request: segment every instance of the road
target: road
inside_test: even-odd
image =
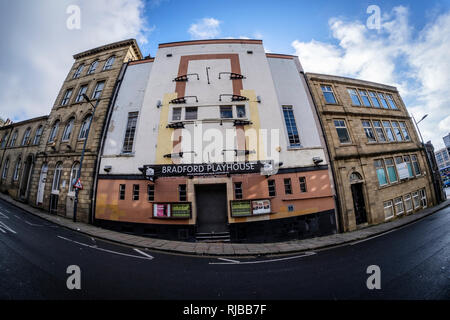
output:
[[[282,256],[238,258],[196,257],[141,250],[96,239],[64,228],[41,219],[0,200],[0,294],[0,299],[172,299],[178,300],[215,299],[373,299],[450,299],[450,207],[402,228],[371,239],[320,251]],[[69,276],[66,272],[68,265],[78,265],[81,271],[81,290],[67,290],[66,281]],[[381,290],[369,290],[365,283],[369,276],[366,272],[369,265],[378,265],[381,271]]]

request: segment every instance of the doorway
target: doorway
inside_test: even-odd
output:
[[[19,194],[19,198],[22,200],[26,200],[26,199],[28,195],[28,190],[31,173],[33,164],[33,158],[30,154],[26,159],[24,169],[22,176],[22,180],[20,186]]]
[[[46,180],[47,177],[48,167],[47,163],[44,163],[42,166],[39,181],[37,194],[36,201],[36,205],[42,205],[44,197],[44,193]]]
[[[363,183],[356,183],[351,185],[351,189],[353,198],[354,208],[355,213],[356,225],[362,224],[367,222],[367,216],[363,191]]]
[[[197,219],[197,233],[219,233],[228,232],[227,193],[226,184],[207,184],[209,185],[200,184],[195,186]]]

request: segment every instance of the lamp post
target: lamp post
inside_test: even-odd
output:
[[[95,105],[92,104],[92,102],[86,94],[83,94],[83,98],[93,107],[93,111],[87,128],[82,151],[80,158],[80,163],[78,173],[76,179],[77,182],[81,175],[82,166],[85,152],[86,145],[88,138],[90,130],[91,124],[93,120],[95,113],[95,111],[100,101],[98,98]],[[77,214],[78,201],[78,197],[79,189],[75,188],[74,208],[73,215],[73,222],[76,222]]]
[[[413,115],[412,117],[415,123],[416,127],[418,130],[421,140],[422,144],[424,144],[422,136],[420,130],[418,126],[418,124],[428,116],[428,114],[425,114],[417,123],[414,117]]]

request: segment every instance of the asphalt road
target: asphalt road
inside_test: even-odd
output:
[[[450,206],[419,221],[378,237],[351,244],[319,251],[285,256],[239,258],[193,257],[142,250],[103,241],[80,234],[43,220],[0,200],[0,299],[170,299],[174,300],[219,299],[339,299],[450,299]],[[65,283],[69,276],[66,272],[68,265],[78,265],[81,271],[81,290],[69,290]],[[381,289],[369,290],[366,285],[367,269],[371,265],[378,265],[381,271]]]

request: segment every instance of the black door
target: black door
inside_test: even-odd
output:
[[[213,233],[228,232],[227,203],[226,188],[226,184],[213,184],[211,185],[195,185],[197,214],[197,233]]]
[[[356,184],[352,184],[351,187],[354,205],[355,214],[356,222],[357,226],[359,224],[366,223],[367,221],[367,217],[366,213],[364,197],[363,192],[363,183],[358,183]]]

